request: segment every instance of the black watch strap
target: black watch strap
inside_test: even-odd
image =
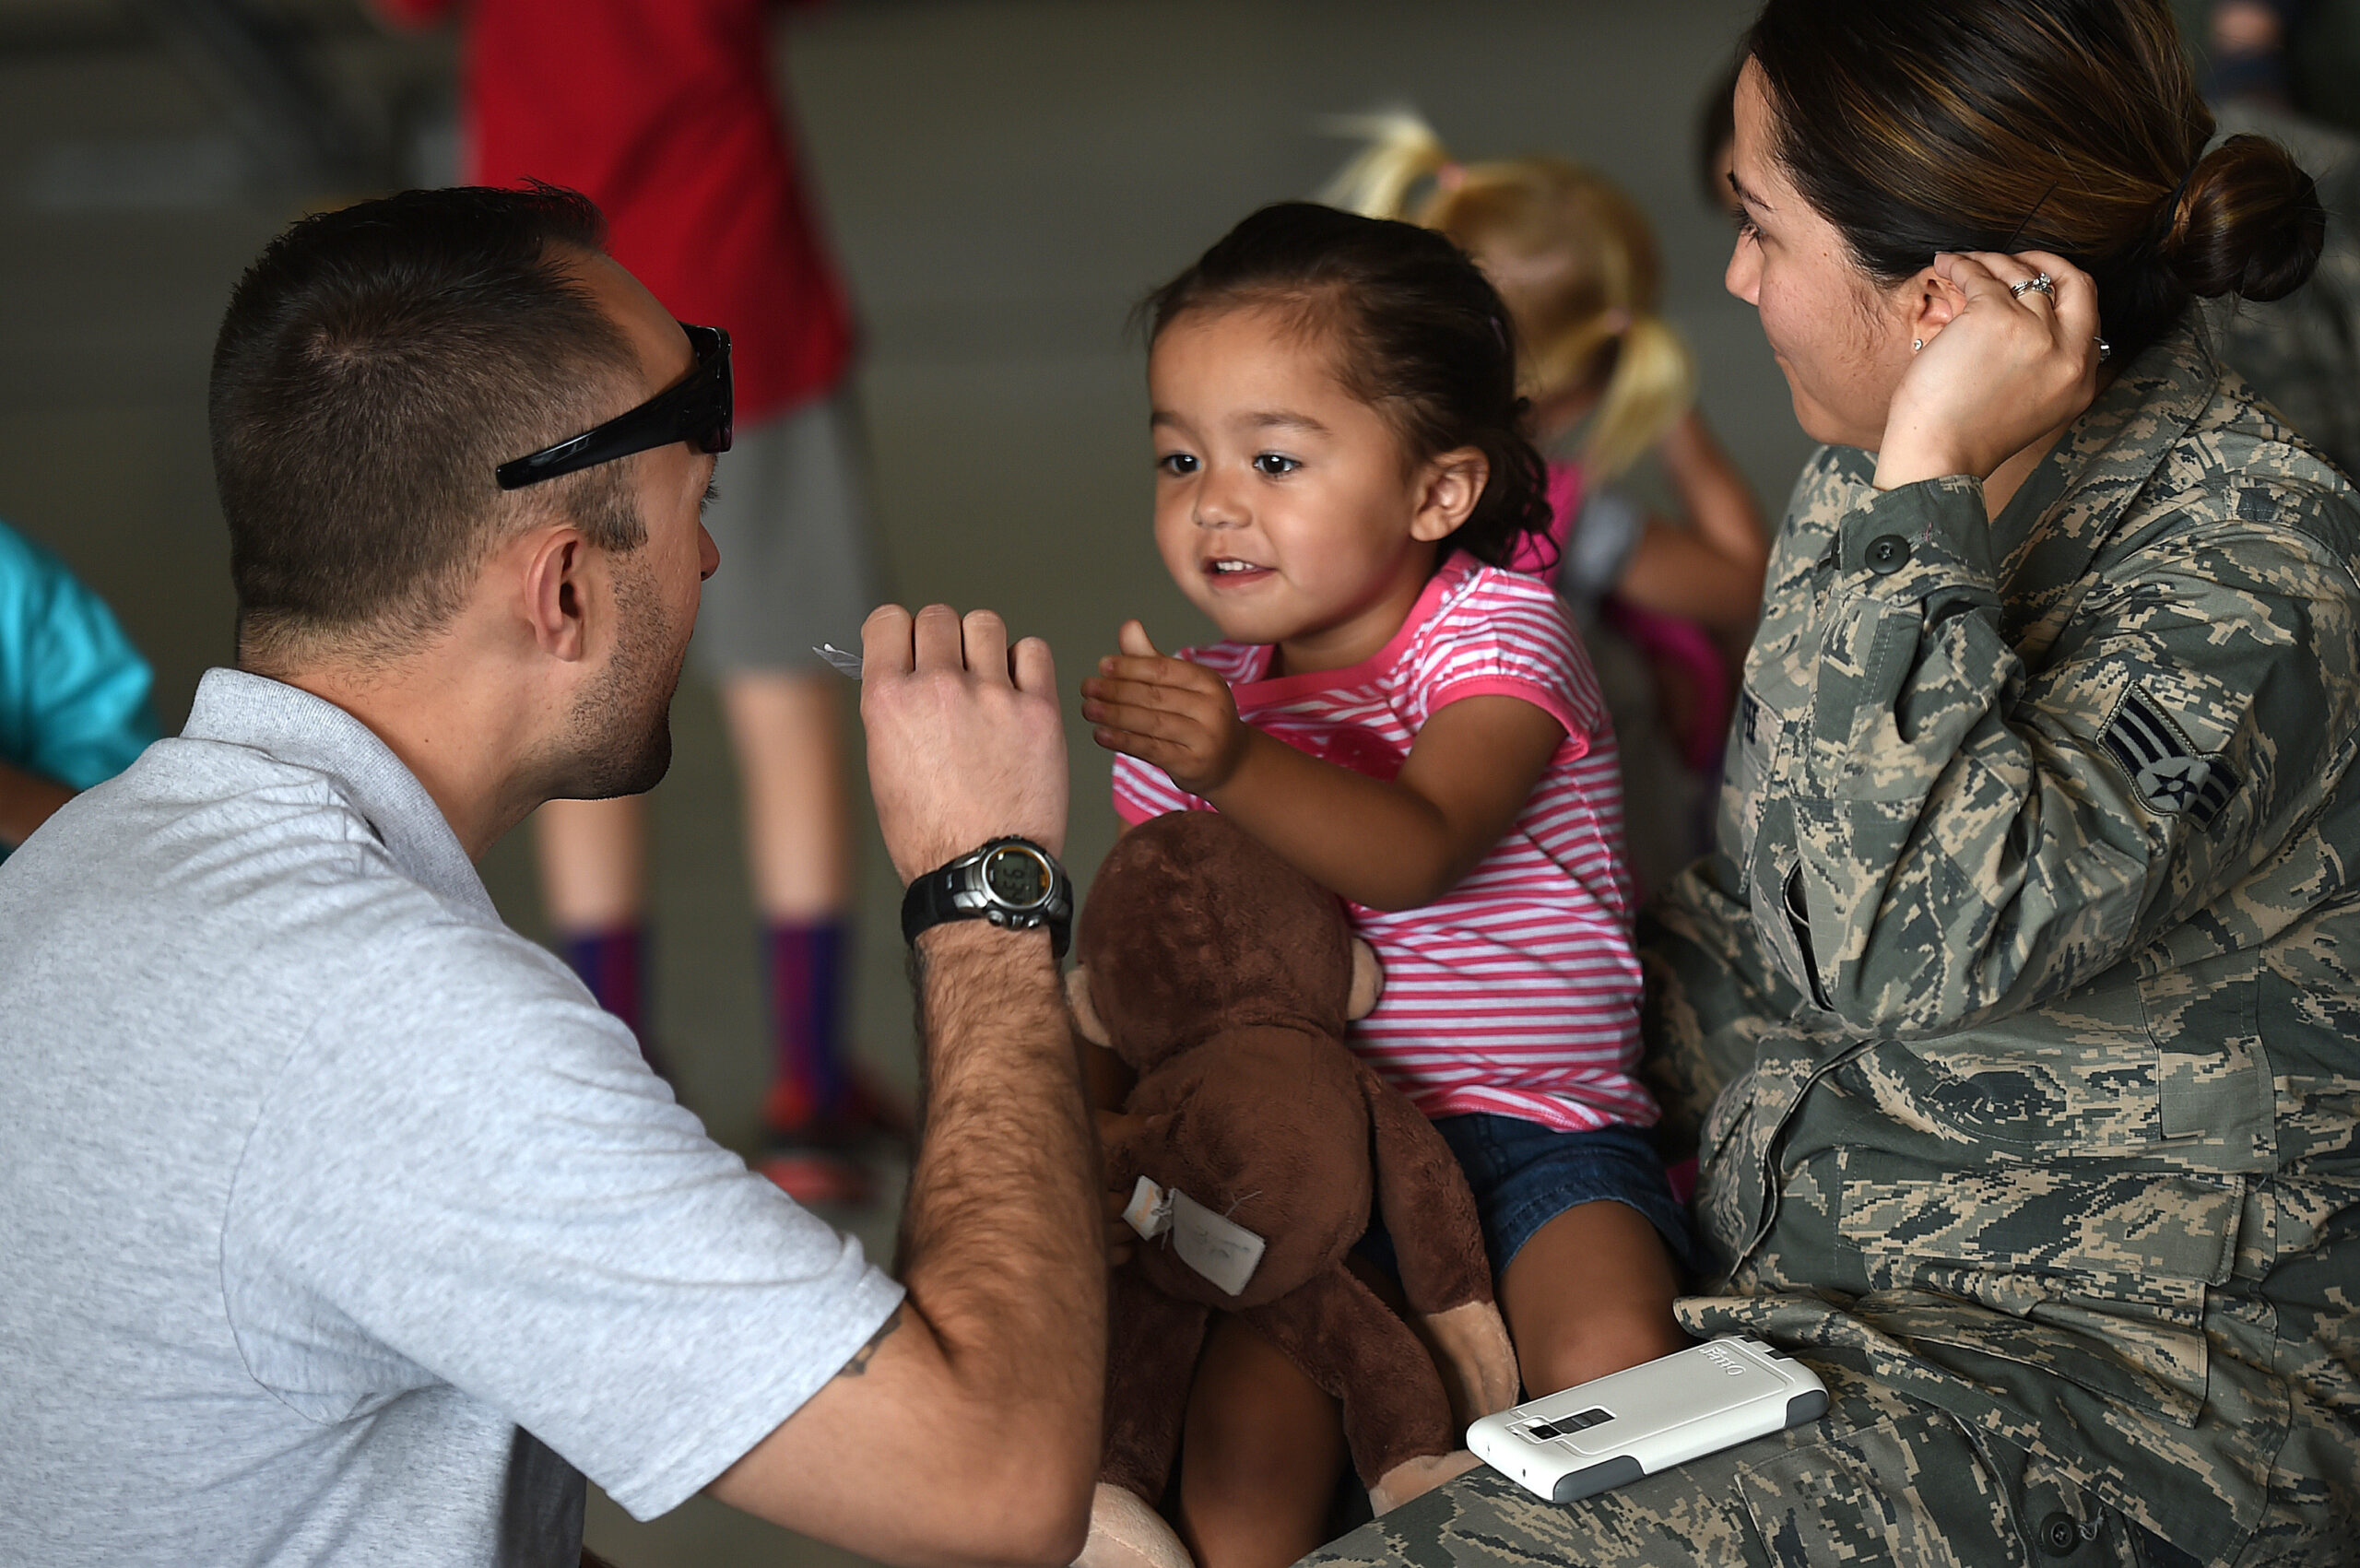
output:
[[[1073,907],[1070,882],[1059,862],[1042,846],[1018,836],[997,839],[913,880],[906,890],[901,914],[904,939],[913,942],[926,930],[952,920],[984,919],[1002,927],[1019,929],[1045,928],[1050,934],[1054,954],[1061,959],[1067,948]]]

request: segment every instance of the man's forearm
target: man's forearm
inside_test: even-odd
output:
[[[0,848],[14,849],[77,793],[69,787],[0,761]]]
[[[1099,1462],[1105,1334],[1103,1246],[1092,1142],[1067,1016],[1047,936],[964,922],[938,925],[919,937],[925,1065],[931,1092],[905,1211],[900,1273],[908,1299],[806,1405],[712,1484],[720,1500],[881,1562],[923,1568],[1062,1568],[1083,1546]],[[873,1479],[890,1470],[898,1484],[879,1493]]]
[[[997,1383],[989,1400],[1011,1442],[1047,1443],[1053,1462],[1095,1474],[1103,1374],[1104,1271],[1095,1144],[1048,937],[967,923],[937,926],[919,944],[919,993],[923,1017],[926,1121],[904,1215],[900,1274],[964,1384]]]

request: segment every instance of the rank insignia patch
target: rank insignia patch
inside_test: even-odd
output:
[[[2209,830],[2241,782],[2220,754],[2196,754],[2176,725],[2140,688],[2132,686],[2101,736],[2105,745],[2129,777],[2143,804],[2157,815],[2187,815],[2199,830]]]

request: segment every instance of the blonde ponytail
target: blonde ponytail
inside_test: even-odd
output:
[[[1621,336],[1611,372],[1591,419],[1582,448],[1583,468],[1596,480],[1609,479],[1623,472],[1669,432],[1693,404],[1697,385],[1693,358],[1682,337],[1661,319],[1651,314],[1635,317]]]
[[[1452,161],[1435,132],[1415,111],[1404,108],[1361,115],[1331,116],[1322,122],[1322,128],[1338,136],[1365,139],[1367,145],[1332,178],[1315,198],[1320,203],[1370,218],[1397,219],[1409,218],[1408,194],[1417,183],[1448,167]]]
[[[1404,219],[1437,230],[1484,263],[1516,321],[1524,392],[1540,404],[1577,389],[1595,389],[1596,402],[1586,420],[1580,461],[1596,479],[1622,473],[1670,430],[1693,402],[1696,376],[1693,358],[1680,336],[1655,313],[1660,266],[1646,216],[1627,195],[1588,168],[1564,160],[1540,158],[1458,166],[1427,122],[1410,109],[1328,119],[1322,128],[1365,139],[1366,145],[1321,191],[1319,202],[1369,218]],[[1410,194],[1428,180],[1432,187],[1413,204]]]

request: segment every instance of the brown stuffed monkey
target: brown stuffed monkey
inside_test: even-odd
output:
[[[1153,1511],[1169,1477],[1210,1310],[1237,1313],[1340,1404],[1353,1466],[1380,1514],[1473,1465],[1458,1445],[1465,1422],[1514,1402],[1515,1358],[1495,1304],[1475,1204],[1451,1150],[1422,1114],[1342,1043],[1346,1022],[1374,1008],[1382,979],[1373,950],[1351,936],[1339,902],[1218,814],[1196,810],[1155,818],[1127,831],[1101,867],[1081,917],[1070,990],[1078,1028],[1139,1073],[1125,1106],[1133,1130],[1103,1150],[1110,1186],[1136,1195],[1128,1217],[1150,1232],[1112,1277],[1105,1454],[1084,1563],[1091,1568],[1186,1568],[1186,1550]],[[1425,1341],[1346,1267],[1343,1258],[1369,1224],[1373,1205],[1393,1238],[1404,1292]]]

